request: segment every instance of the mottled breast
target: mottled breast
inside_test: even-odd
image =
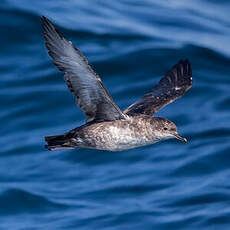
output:
[[[106,122],[96,123],[85,127],[78,132],[78,146],[86,148],[94,148],[104,150],[115,151],[119,151],[133,148],[150,144],[160,141],[154,137],[152,128],[151,123],[151,119],[147,119],[142,117],[136,117],[134,118],[130,118],[126,120],[119,120],[110,122]]]

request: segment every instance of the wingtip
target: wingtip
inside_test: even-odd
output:
[[[44,29],[47,28],[53,28],[51,29],[55,28],[53,24],[47,17],[43,16],[41,16],[41,20],[42,26]]]
[[[48,18],[43,15],[43,16],[40,17],[42,24],[45,24],[48,20]]]
[[[189,66],[190,71],[191,69],[191,61],[190,63],[189,59],[185,59],[184,61],[184,65],[187,66]]]
[[[177,80],[180,79],[180,84],[188,84],[186,85],[190,88],[192,86],[193,82],[192,71],[192,67],[190,62],[189,59],[181,59],[166,73],[169,74],[176,74],[178,78],[176,78]]]
[[[185,59],[183,63],[184,74],[188,77],[186,78],[189,79],[189,85],[191,86],[193,82],[192,72],[192,68],[191,63],[189,60],[190,59]]]
[[[43,16],[41,16],[41,22],[44,33],[50,26],[51,25],[53,24],[48,20],[48,18],[44,16]]]
[[[41,17],[41,21],[44,22],[50,22],[50,21],[46,16],[42,15]]]
[[[182,65],[184,67],[189,67],[189,71],[191,72],[191,61],[190,63],[189,59],[183,59],[185,60],[182,59],[180,60],[179,61],[175,66],[179,66]]]
[[[42,27],[43,29],[43,33],[45,40],[47,40],[46,38],[47,34],[59,34],[57,35],[61,38],[59,39],[64,39],[64,37],[51,21],[46,17],[45,16],[41,16]]]

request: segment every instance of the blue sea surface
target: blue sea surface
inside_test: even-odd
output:
[[[17,0],[0,0],[0,7],[0,140],[0,230],[34,230],[38,229],[53,230],[66,229],[95,230],[99,229],[114,230],[230,230],[230,16],[230,2],[226,0],[164,0],[122,0],[110,1],[88,0],[45,1]],[[63,74],[54,67],[44,45],[40,19],[42,15],[47,16],[68,39],[72,41],[86,56],[96,72],[100,75],[106,87],[122,110],[150,90],[169,69],[181,59],[187,58],[192,62],[194,85],[185,96],[159,111],[156,116],[166,117],[176,123],[180,134],[189,139],[187,144],[174,140],[165,141],[153,145],[122,152],[111,152],[83,149],[50,152],[45,149],[44,136],[63,133],[84,123],[85,118],[82,112],[76,105],[63,80]]]

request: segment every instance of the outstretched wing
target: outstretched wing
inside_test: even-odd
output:
[[[84,56],[77,48],[75,48],[71,41],[69,41],[63,37],[60,33],[54,26],[46,17],[42,17],[42,24],[44,32],[45,43],[49,54],[52,58],[55,64],[59,70],[65,72],[64,78],[66,82],[69,89],[76,98],[76,103],[83,111],[87,117],[87,122],[92,121],[108,121],[120,119],[123,119],[125,116],[119,108],[113,101],[111,97],[105,88],[100,78],[93,70],[88,63],[87,59]]]
[[[192,85],[192,70],[190,62],[186,59],[185,61],[181,60],[169,71],[166,74],[153,89],[150,93],[146,94],[139,100],[127,108],[124,112],[128,115],[133,116],[141,114],[149,115],[153,115],[157,111],[163,107],[184,95],[186,91],[190,89]]]

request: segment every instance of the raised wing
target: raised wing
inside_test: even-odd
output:
[[[190,62],[187,60],[181,60],[169,71],[166,74],[153,89],[150,93],[146,94],[139,100],[127,108],[124,112],[126,114],[132,116],[143,114],[148,115],[153,115],[157,111],[163,107],[184,95],[186,91],[190,89],[192,85],[192,70]]]
[[[59,70],[65,72],[64,78],[66,82],[69,89],[76,98],[77,105],[81,108],[87,117],[87,122],[94,121],[109,121],[113,120],[122,119],[126,117],[119,108],[113,101],[111,97],[105,88],[100,78],[93,70],[88,63],[87,59],[84,56],[77,48],[75,48],[71,41],[69,41],[63,37],[60,33],[54,26],[46,17],[42,17],[42,24],[44,32],[45,43],[49,54],[52,58],[55,64]]]

